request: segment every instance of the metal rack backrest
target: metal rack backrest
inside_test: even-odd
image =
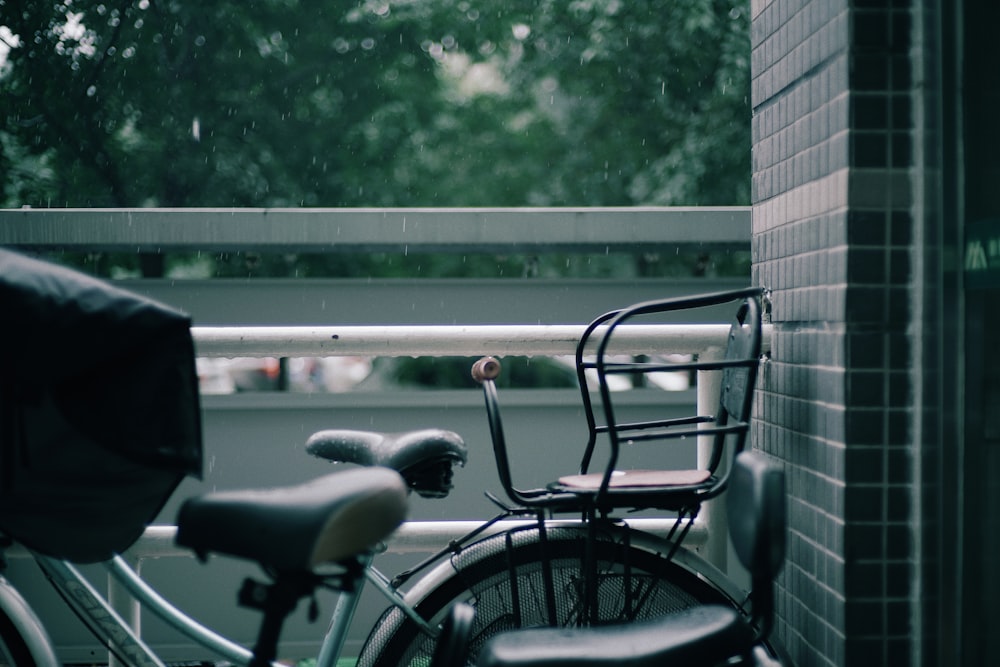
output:
[[[761,288],[746,289],[641,303],[627,308],[606,313],[592,322],[581,337],[576,350],[576,366],[589,433],[580,468],[581,475],[589,471],[599,434],[607,434],[610,446],[609,458],[598,497],[605,497],[619,455],[622,435],[627,433],[629,441],[645,441],[693,436],[713,436],[713,444],[708,469],[714,476],[722,459],[727,436],[735,434],[733,457],[743,449],[748,431],[752,396],[761,349]],[[696,360],[686,363],[611,362],[607,360],[608,347],[617,328],[628,321],[645,315],[731,303],[742,301],[730,325],[724,357],[720,361]],[[608,379],[611,375],[691,370],[702,371],[720,370],[723,374],[719,404],[715,415],[697,415],[686,419],[658,420],[621,424],[615,418],[612,394]],[[597,371],[604,423],[598,424],[586,376],[590,368]],[[595,331],[601,334],[594,363],[585,361],[585,352]],[[707,499],[722,493],[728,480],[728,471],[702,496]],[[649,430],[666,426],[671,426],[670,432]]]

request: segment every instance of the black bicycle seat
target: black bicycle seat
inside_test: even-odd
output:
[[[444,498],[452,488],[453,464],[464,465],[467,460],[467,448],[461,436],[453,432],[439,429],[427,429],[396,433],[339,429],[320,431],[312,435],[306,443],[306,450],[309,454],[335,462],[352,463],[364,466],[381,466],[391,468],[399,472],[406,481],[407,485],[423,497]]]
[[[583,628],[534,628],[497,635],[480,650],[477,667],[614,667],[661,667],[672,664],[715,665],[753,645],[754,632],[734,609],[721,606],[699,606],[665,617],[640,622]]]
[[[365,552],[389,536],[405,518],[407,503],[406,487],[399,474],[389,469],[375,467],[339,471],[299,485],[257,490],[221,491],[190,498],[183,503],[178,514],[176,544],[193,549],[202,558],[214,552],[245,558],[282,571],[305,571],[322,563],[342,561]]]

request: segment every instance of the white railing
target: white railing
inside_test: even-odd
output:
[[[194,327],[192,331],[198,355],[214,357],[390,356],[474,356],[480,354],[532,356],[573,355],[585,325],[457,325],[435,326],[409,326],[250,327]],[[699,354],[725,346],[728,325],[710,324],[673,325],[637,325],[620,328],[615,337],[615,352],[624,354],[653,352],[687,354]]]

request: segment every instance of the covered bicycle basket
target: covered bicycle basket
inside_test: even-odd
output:
[[[69,269],[0,249],[0,306],[3,312],[0,347],[4,362],[0,377],[0,532],[38,552],[77,562],[94,562],[126,549],[139,537],[186,475],[201,476],[202,456],[200,413],[190,318],[172,308]]]

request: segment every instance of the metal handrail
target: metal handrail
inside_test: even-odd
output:
[[[170,250],[313,252],[517,252],[529,250],[599,252],[686,246],[749,249],[750,207],[713,207],[408,208],[300,208],[288,209],[216,208],[14,209],[0,210],[0,245],[10,247],[159,253]]]
[[[530,356],[535,355],[572,355],[586,325],[452,325],[440,326],[414,325],[391,326],[263,327],[192,327],[192,333],[198,354],[205,357],[350,356],[473,356],[481,354]],[[616,339],[616,351],[623,354],[659,352],[663,353],[696,354],[724,347],[729,328],[729,324],[665,324],[661,325],[630,325],[622,328]],[[763,348],[765,352],[769,349],[771,325],[764,325]]]

